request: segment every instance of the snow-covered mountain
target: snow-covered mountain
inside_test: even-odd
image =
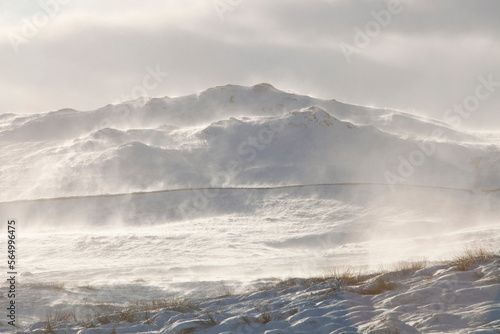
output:
[[[86,310],[99,303],[123,303],[122,287],[133,290],[128,296],[130,302],[165,294],[189,294],[197,296],[223,283],[239,288],[253,285],[253,280],[273,276],[301,276],[313,274],[330,267],[350,265],[372,267],[408,258],[423,257],[433,260],[452,255],[467,245],[498,245],[500,238],[500,146],[497,134],[483,134],[459,131],[440,121],[394,110],[370,108],[282,92],[267,83],[249,87],[229,85],[178,98],[142,98],[90,111],[63,110],[33,115],[1,114],[0,122],[0,216],[20,221],[19,248],[23,255],[20,270],[23,282],[34,284],[57,282],[96,287],[105,293],[90,296],[81,291],[73,296],[74,304],[62,299],[55,301],[26,295],[20,302],[27,310],[25,324],[34,321],[48,309],[60,306]]]
[[[499,185],[497,177],[500,173],[500,149],[483,138],[454,130],[442,122],[386,109],[376,109],[344,104],[333,100],[323,100],[282,92],[266,83],[251,87],[229,86],[212,88],[197,94],[175,98],[140,99],[91,111],[62,110],[43,114],[21,116],[4,113],[0,125],[0,141],[2,145],[1,201],[7,200],[89,195],[194,187],[276,185],[351,182],[380,182],[464,188],[475,190]]]

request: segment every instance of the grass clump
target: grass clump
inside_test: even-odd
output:
[[[362,274],[361,271],[357,271],[352,267],[340,268],[342,267],[333,267],[325,270],[324,271],[323,275],[307,277],[305,278],[290,278],[278,280],[276,283],[265,286],[263,290],[280,289],[301,286],[308,288],[320,284],[336,282],[328,291],[328,293],[340,290],[344,286],[352,286],[359,285],[367,281],[378,274]]]
[[[307,277],[308,278],[289,278],[280,280],[275,284],[266,288],[285,288],[302,285],[301,286],[309,287],[331,281],[336,280],[342,285],[357,285],[365,281],[371,277],[370,275],[363,275],[359,272],[356,273],[352,267],[342,268],[333,267],[325,270],[323,275]]]
[[[128,307],[120,312],[120,317],[124,321],[131,318],[135,313],[153,311],[161,310],[165,310],[174,311],[182,313],[187,313],[196,311],[200,310],[197,304],[186,298],[178,298],[174,297],[169,299],[154,299],[149,302],[136,302],[135,305]]]
[[[474,264],[481,263],[494,258],[498,256],[492,250],[481,247],[476,248],[468,248],[461,254],[457,255],[450,261],[447,262],[451,266],[456,270],[461,271],[468,271]]]
[[[364,288],[357,292],[360,294],[367,295],[376,295],[392,290],[396,288],[397,284],[396,282],[392,281],[385,277],[379,277],[369,284],[367,284]]]
[[[427,268],[427,259],[423,258],[418,260],[401,261],[394,264],[393,269],[396,271],[416,271]]]
[[[45,331],[48,333],[54,333],[54,323],[58,322],[69,321],[77,321],[77,317],[73,311],[68,311],[58,310],[54,311],[48,310],[45,315],[44,319],[43,320],[45,323]]]
[[[127,308],[118,313],[120,321],[132,323],[136,321],[135,314],[137,311],[137,310],[131,307],[132,308]]]
[[[77,316],[76,318],[75,312],[71,311],[57,310],[53,312],[49,310],[49,311],[46,312],[45,318],[46,322],[54,322],[73,321],[77,321]]]
[[[255,306],[257,311],[260,312],[260,316],[254,319],[257,323],[262,324],[266,324],[274,319],[272,317],[271,311],[268,304],[258,304],[256,305]]]
[[[304,280],[304,279],[295,278],[289,277],[290,278],[283,279],[278,281],[277,283],[266,286],[265,289],[268,290],[278,288],[288,288],[294,286],[302,285]]]
[[[335,267],[325,270],[324,278],[327,280],[335,279],[339,281],[341,285],[359,285],[371,277],[368,275],[362,275],[360,271],[356,272],[353,267],[340,268],[338,267]]]
[[[101,316],[100,318],[99,316],[97,320],[99,324],[103,325],[111,323],[111,318],[110,320],[108,316]]]
[[[218,323],[215,318],[213,314],[207,311],[205,311],[204,314],[205,317],[203,319],[199,319],[200,324],[205,327],[212,327],[218,325]]]
[[[186,298],[172,298],[170,299],[161,299],[153,300],[149,303],[143,304],[142,311],[158,310],[158,309],[174,311],[182,313],[186,313],[198,310],[198,306],[190,300]]]
[[[214,297],[218,298],[229,297],[234,295],[235,293],[235,289],[232,287],[223,284],[216,292]]]
[[[266,324],[273,320],[270,312],[268,311],[263,311],[258,319],[258,322],[262,324]]]

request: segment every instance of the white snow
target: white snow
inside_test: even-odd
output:
[[[426,258],[433,262],[454,256],[468,246],[480,245],[498,250],[499,240],[500,176],[500,145],[498,133],[466,133],[437,120],[386,109],[375,109],[281,92],[269,84],[248,87],[227,85],[184,97],[143,99],[90,111],[63,110],[34,115],[0,114],[0,218],[18,220],[19,284],[18,323],[31,332],[39,329],[48,310],[74,309],[82,322],[88,312],[111,313],[135,303],[183,295],[197,301],[231,289],[237,295],[205,301],[196,313],[154,312],[132,324],[112,323],[81,331],[109,334],[114,326],[119,333],[152,332],[174,332],[198,326],[208,310],[219,325],[200,328],[199,333],[361,332],[380,333],[455,332],[494,333],[499,327],[498,259],[463,273],[443,266],[410,273],[393,273],[398,288],[376,296],[359,295],[353,287],[337,289],[334,281],[310,286],[296,286],[245,295],[275,278],[316,276],[331,267],[353,266],[373,271],[401,260]],[[458,294],[443,310],[438,296]],[[261,325],[255,318],[270,310],[272,321]],[[76,331],[80,322],[66,324],[68,332]],[[386,175],[399,176],[398,183],[392,186]]]
[[[406,269],[363,276],[357,283],[343,283],[335,279],[313,281],[306,279],[299,279],[278,283],[260,283],[260,288],[251,292],[212,298],[195,302],[166,305],[145,308],[144,304],[128,305],[130,311],[114,307],[95,306],[89,318],[78,321],[52,322],[51,327],[57,333],[109,333],[114,329],[119,333],[256,333],[453,333],[498,333],[500,325],[500,256],[495,258],[478,262],[466,271],[459,271],[449,265],[436,265],[423,269]],[[380,279],[384,279],[395,284],[392,289],[373,294],[363,292]],[[51,295],[63,299],[81,295],[81,289],[73,288],[62,292],[52,291]],[[39,321],[28,326],[24,332],[34,333],[46,331],[47,321]],[[134,294],[134,288],[125,285],[122,289]],[[93,299],[100,293],[90,291]],[[103,291],[100,297],[105,298]]]

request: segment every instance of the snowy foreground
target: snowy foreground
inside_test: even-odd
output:
[[[230,291],[222,291],[225,296],[198,301],[184,299],[156,300],[123,308],[116,308],[114,312],[101,306],[100,312],[79,321],[55,321],[56,316],[71,318],[73,314],[61,312],[52,314],[43,321],[35,323],[25,329],[23,333],[46,333],[48,328],[56,333],[81,333],[96,334],[117,332],[121,334],[128,333],[335,333],[398,333],[402,334],[425,333],[500,333],[500,257],[496,256],[461,267],[448,264],[426,266],[420,262],[400,264],[397,270],[367,275],[344,275],[339,271],[336,278],[320,277],[304,279],[289,279],[271,283],[259,282],[260,288],[252,292],[231,295]],[[72,291],[58,291],[59,294],[71,295]]]

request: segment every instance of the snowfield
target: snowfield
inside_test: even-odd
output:
[[[101,305],[99,312],[83,321],[52,321],[50,317],[26,327],[24,333],[47,333],[47,328],[56,333],[70,333],[95,334],[116,332],[121,333],[368,333],[500,333],[500,306],[499,302],[500,274],[500,257],[496,256],[473,264],[464,270],[449,265],[436,265],[420,269],[419,263],[409,263],[406,268],[384,273],[354,276],[347,280],[320,277],[305,279],[291,279],[272,284],[261,282],[258,291],[234,295],[226,291],[221,291],[225,296],[202,301],[176,300],[153,300],[148,303],[138,304],[113,312],[111,306]],[[68,297],[77,289],[71,289],[57,294]],[[65,317],[64,313],[59,313],[59,317]]]
[[[144,98],[89,111],[62,110],[32,115],[0,114],[0,217],[17,221],[17,330],[21,332],[47,332],[47,325],[57,333],[140,333],[500,333],[500,258],[491,255],[464,268],[445,262],[463,252],[465,247],[490,249],[498,254],[500,242],[500,136],[496,133],[466,132],[436,120],[393,110],[370,108],[283,92],[266,83],[248,87],[229,85],[182,97]],[[319,279],[326,272],[338,272],[347,269],[363,273],[358,280],[347,282],[334,275]],[[426,266],[403,268],[392,264],[411,259],[419,263],[427,262]],[[5,307],[0,307],[1,331],[9,331]],[[374,294],[366,293],[382,283],[391,288]],[[4,282],[2,304],[8,303]]]

